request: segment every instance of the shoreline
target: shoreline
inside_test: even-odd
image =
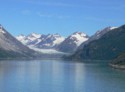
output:
[[[125,70],[125,65],[119,65],[113,64],[109,64],[110,66],[116,69],[118,69]]]

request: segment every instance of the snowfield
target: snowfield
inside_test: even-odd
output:
[[[41,49],[33,47],[30,46],[29,48],[42,53],[45,54],[58,54],[67,55],[71,55],[68,53],[66,53],[58,51],[54,49]]]

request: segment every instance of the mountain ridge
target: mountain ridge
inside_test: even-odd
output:
[[[108,26],[110,27],[104,27],[106,28],[96,31],[96,33],[94,35],[90,36],[90,38],[85,42],[80,45],[78,49],[80,49],[85,45],[91,42],[92,41],[97,40],[103,36],[103,35],[112,30],[118,27],[114,27]]]
[[[36,34],[35,32],[35,35],[41,35],[38,37],[39,36],[35,37],[32,35],[32,33],[29,35],[28,36],[20,35],[16,37],[19,41],[23,43],[23,44],[32,48],[32,47],[38,49],[52,49],[56,50],[60,52],[69,53],[68,51],[64,51],[59,49],[59,46],[60,48],[63,42],[64,44],[65,40],[69,39],[69,43],[74,43],[76,46],[71,49],[72,50],[76,49],[82,42],[88,39],[88,37],[85,33],[81,32],[76,32],[72,34],[66,38],[58,34],[46,34],[48,35],[40,34]],[[69,47],[72,47],[70,46],[73,44],[69,45]],[[87,37],[85,40],[84,37]],[[33,36],[31,37],[30,35],[31,35]]]
[[[74,53],[76,50],[81,44],[89,39],[89,36],[86,34],[82,32],[75,32],[69,36],[59,45],[57,49],[60,51],[65,52]]]
[[[35,56],[33,55],[36,54],[36,52],[32,50],[25,46],[15,38],[8,32],[6,31],[2,25],[0,25],[0,50],[1,54],[0,52],[0,58],[5,58],[6,57],[10,58],[23,57],[28,58],[29,57],[30,58]],[[31,53],[35,53],[33,54]]]
[[[123,25],[117,28],[113,29],[105,34],[100,38],[91,42],[86,45],[81,49],[77,51],[75,51],[77,52],[70,57],[73,59],[88,59],[103,60],[110,60],[116,57],[121,53],[125,51],[125,46],[124,42],[125,40],[125,25]]]

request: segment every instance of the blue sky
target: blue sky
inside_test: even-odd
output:
[[[76,31],[80,31],[84,32],[89,35],[93,34],[98,30],[108,26],[119,26],[125,24],[125,0],[118,0],[120,1],[114,0],[0,0],[0,22],[13,36],[20,34],[26,34],[26,35],[32,32],[40,33],[43,34],[54,33],[58,33],[64,36],[67,36]]]

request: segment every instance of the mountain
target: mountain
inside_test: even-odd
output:
[[[125,52],[125,42],[124,44],[125,40],[125,25],[122,26],[118,28],[114,28],[107,32],[98,39],[94,40],[91,41],[84,45],[82,48],[75,52],[76,53],[72,55],[71,58],[74,59],[81,59],[79,60],[88,59],[103,60],[110,60],[118,56],[120,53]]]
[[[103,36],[103,35],[112,30],[118,27],[107,27],[103,29],[98,31],[93,35],[85,42],[80,45],[78,49],[81,49],[82,48],[87,44],[95,40],[97,40]]]
[[[34,47],[45,49],[56,48],[59,44],[63,42],[65,38],[61,36],[58,34],[49,34],[47,35],[41,36],[40,40],[41,38],[41,41]]]
[[[64,41],[65,38],[61,36],[58,34],[50,34],[46,35],[33,33],[29,35],[28,36],[20,35],[16,37],[17,39],[25,45],[30,46],[28,47],[33,47],[41,49],[50,49],[54,48],[60,44],[60,43]]]
[[[28,58],[35,57],[33,56],[37,53],[36,52],[32,50],[25,46],[15,38],[9,33],[4,29],[2,25],[0,25],[0,58]]]
[[[88,40],[89,37],[84,33],[80,32],[76,32],[74,33],[68,37],[66,38],[65,38],[62,36],[58,34],[47,34],[49,35],[39,34],[33,33],[27,36],[21,35],[17,36],[16,38],[25,45],[31,48],[32,49],[39,51],[43,53],[49,52],[50,53],[54,52],[55,54],[55,52],[62,53],[73,53],[78,47],[79,45],[80,47],[81,43],[86,42],[84,41]]]
[[[16,37],[17,39],[25,45],[33,45],[37,44],[36,40],[40,38],[42,35],[34,33],[29,34],[28,36],[26,36],[22,34]]]
[[[75,50],[76,52],[76,50],[81,44],[89,39],[88,35],[84,34],[86,33],[80,32],[76,32],[74,33],[68,37],[59,45],[57,49],[60,51],[64,52],[73,53]]]

